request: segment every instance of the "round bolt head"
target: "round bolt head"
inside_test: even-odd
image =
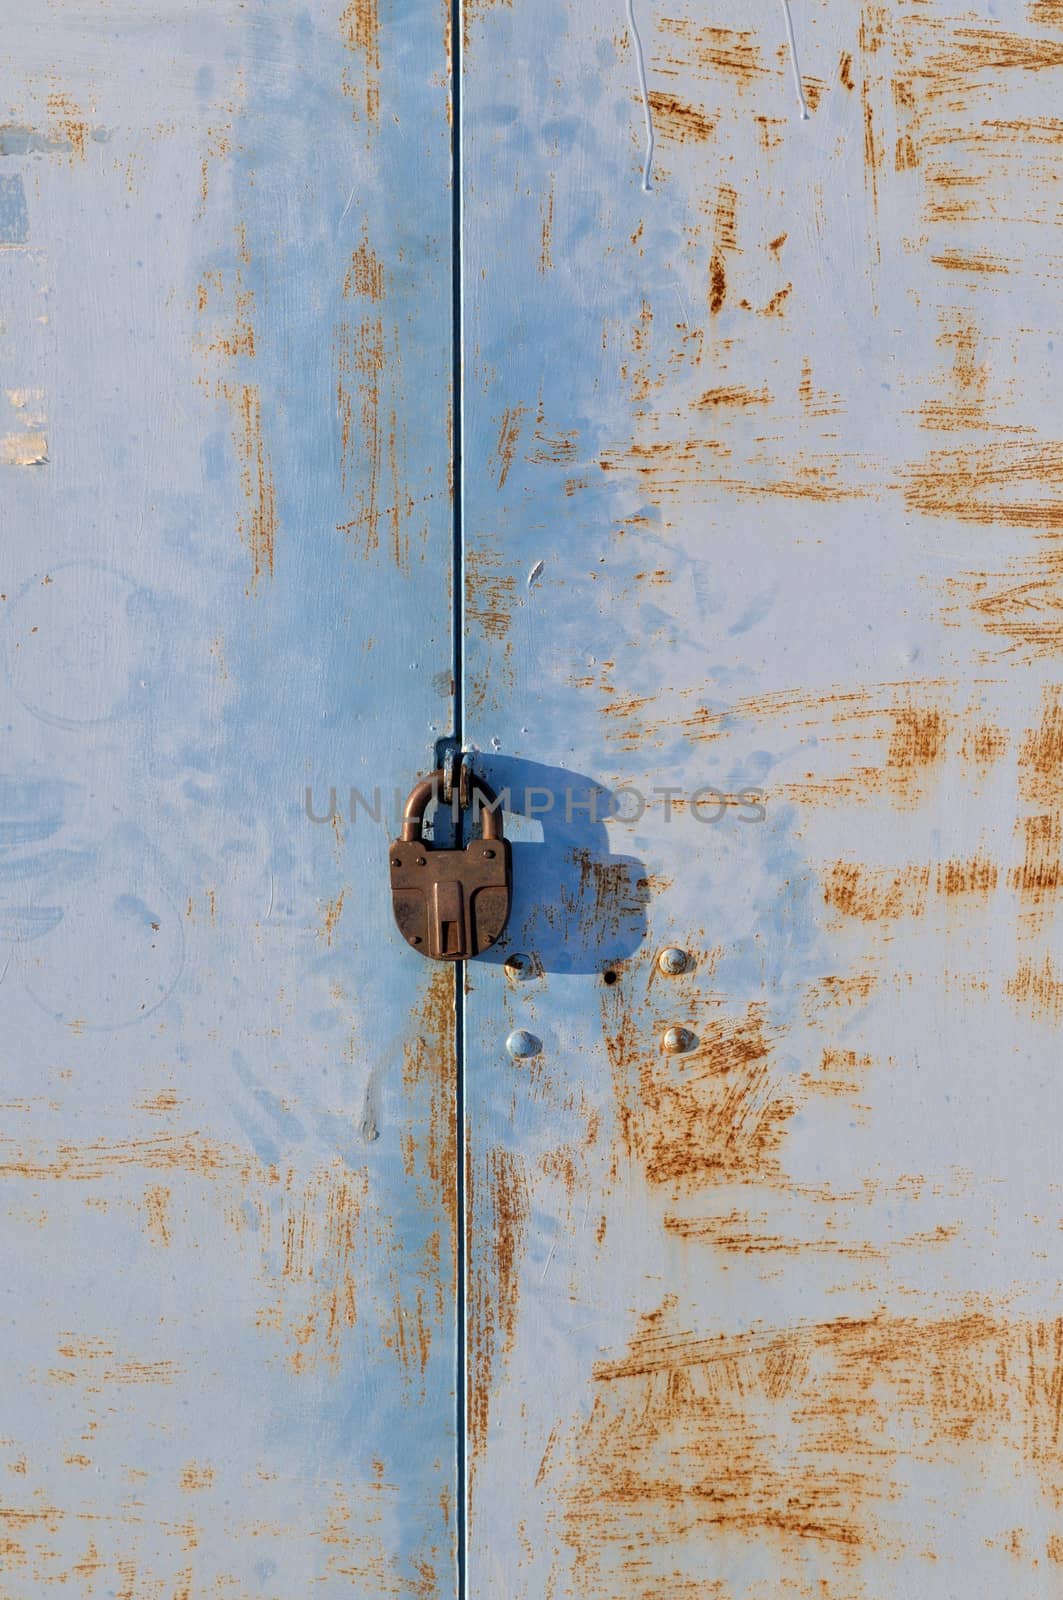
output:
[[[670,1054],[683,1053],[690,1050],[696,1041],[690,1031],[682,1027],[672,1027],[667,1030],[662,1037],[661,1044],[663,1051]]]
[[[507,957],[504,965],[507,976],[514,980],[522,980],[530,977],[534,970],[534,963],[531,956],[523,952],[513,952]]]
[[[542,1046],[541,1041],[527,1030],[517,1029],[510,1034],[506,1041],[506,1048],[511,1057],[516,1060],[523,1060],[532,1058],[540,1053]]]
[[[658,960],[658,967],[662,974],[669,976],[675,976],[685,972],[689,963],[689,958],[686,951],[678,947],[669,947],[661,951]]]

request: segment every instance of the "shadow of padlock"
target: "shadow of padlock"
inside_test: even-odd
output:
[[[514,950],[529,954],[543,972],[572,973],[599,972],[635,953],[646,936],[649,887],[646,866],[635,857],[611,853],[606,820],[615,814],[613,793],[593,779],[563,768],[494,755],[474,758],[488,765],[498,802],[513,819],[524,817],[542,826],[542,841],[511,837],[512,899],[505,940],[487,952],[487,962],[502,963]],[[480,809],[485,823],[489,814],[485,806]]]

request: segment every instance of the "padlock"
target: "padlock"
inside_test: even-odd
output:
[[[429,848],[422,839],[424,815],[432,798],[438,799],[444,779],[440,770],[415,785],[404,807],[401,837],[390,845],[391,883],[395,922],[409,944],[429,958],[447,961],[469,959],[485,952],[501,935],[509,914],[511,899],[511,857],[494,791],[481,779],[473,777],[472,786],[482,797],[483,838],[470,840],[464,849]]]

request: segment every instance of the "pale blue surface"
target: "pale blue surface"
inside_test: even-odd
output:
[[[527,1213],[511,1226],[510,1338],[496,1341],[470,1519],[470,1595],[615,1600],[1053,1596],[1058,1590],[1058,1485],[1032,1440],[1055,1427],[1032,1394],[982,1433],[955,1420],[974,1345],[947,1378],[931,1330],[979,1310],[1013,1331],[1020,1369],[1026,1318],[1056,1317],[1060,1305],[1058,1072],[1052,1003],[1014,997],[1021,960],[1059,961],[1056,901],[1033,919],[1016,890],[1044,684],[1058,681],[1058,579],[1019,591],[1057,560],[1059,372],[1049,351],[1058,321],[1058,153],[1037,147],[1059,94],[1060,31],[1016,5],[959,17],[943,7],[793,7],[812,119],[798,117],[781,6],[638,6],[658,136],[652,193],[642,192],[643,116],[621,5],[544,0],[477,12],[465,61],[467,733],[492,781],[532,764],[557,785],[765,791],[766,821],[699,826],[689,811],[572,835],[594,858],[642,862],[644,924],[634,948],[616,928],[614,889],[568,924],[568,950],[541,929],[558,862],[532,845],[517,883],[508,947],[543,954],[543,976],[513,983],[498,965],[474,968],[467,1012],[468,1134],[474,1183],[472,1298],[498,1282],[499,1170]],[[682,1353],[692,1342],[879,1316],[926,1327],[900,1373],[868,1356],[849,1411],[873,1418],[882,1463],[826,1405],[828,1357],[774,1400],[754,1363],[743,1378]],[[691,1133],[692,1176],[653,1177],[657,1096],[743,1082],[741,1061],[661,1056],[661,1034],[680,1024],[700,1038],[753,1013],[768,1045],[762,1099],[734,1098],[735,1135],[758,1107],[792,1102],[772,1157],[712,1171],[731,1124]],[[1032,502],[1025,522],[919,513],[911,496],[937,451],[1012,449],[952,498]],[[827,903],[835,863],[853,862],[880,885],[930,863],[924,910],[866,922]],[[890,766],[907,709],[940,711],[944,751],[908,777]],[[620,1359],[656,1326],[675,1354],[652,1379],[596,1381],[595,1363]],[[995,865],[996,888],[950,901],[936,888],[938,864],[981,854]],[[816,1533],[818,1471],[835,1487],[838,1518],[858,1520],[852,1543]],[[935,1371],[955,1436],[933,1438],[913,1396]],[[981,722],[1001,731],[1002,748],[980,775],[963,746]],[[990,631],[970,573],[982,573],[1020,643]],[[695,952],[696,970],[676,981],[655,973],[656,953],[674,943]],[[523,1026],[545,1042],[534,1067],[507,1059],[505,1038]],[[865,107],[882,154],[876,206],[865,170]],[[824,1051],[857,1053],[850,1086],[832,1087]],[[680,138],[668,97],[696,111],[709,131]],[[722,185],[735,190],[735,239],[714,219]],[[930,403],[969,409],[950,431],[920,411]],[[894,149],[911,129],[923,164],[908,171]],[[728,278],[721,308],[710,307],[716,252]],[[948,264],[980,254],[1007,266],[984,272]],[[758,396],[747,404],[701,397],[737,387]],[[966,393],[956,349],[972,326]],[[1058,816],[1059,792],[1046,777],[1040,806]],[[969,1379],[971,1397],[995,1392],[989,1374]]]
[[[4,608],[2,848],[4,1332],[4,1595],[21,1600],[47,1593],[251,1597],[424,1595],[429,1572],[452,1593],[455,1484],[454,1312],[447,1172],[432,1171],[445,1106],[432,1082],[451,1043],[423,1011],[432,970],[402,959],[377,882],[387,856],[385,825],[313,826],[303,794],[423,770],[451,716],[449,558],[450,198],[444,17],[433,9],[382,8],[377,68],[341,37],[340,6],[77,4],[5,11],[5,120],[31,133],[3,138],[3,301],[4,435],[47,434],[43,465],[0,465]],[[384,436],[378,548],[351,522],[368,492],[365,395],[377,384],[382,431],[398,416],[394,481]],[[345,478],[337,387],[344,325],[385,347],[380,376],[348,370],[354,417]],[[275,486],[275,557],[255,575],[247,525]],[[367,239],[379,263],[383,298],[343,293],[353,254]],[[248,447],[237,407],[242,385],[253,386],[258,417]],[[365,89],[379,80],[379,124],[367,122]],[[402,562],[384,536],[396,504]],[[426,1069],[403,1078],[420,1037]],[[28,237],[14,236],[25,192]]]

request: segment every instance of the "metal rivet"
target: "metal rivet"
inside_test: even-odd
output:
[[[416,864],[420,866],[426,865],[426,858],[422,856],[418,856],[416,859]]]
[[[663,1050],[667,1053],[682,1053],[691,1049],[695,1041],[693,1035],[684,1027],[672,1027],[667,1030],[662,1037],[661,1044]]]
[[[483,853],[484,857],[493,859],[496,854],[495,850],[491,848],[484,848]]]
[[[661,951],[658,960],[658,968],[664,975],[675,976],[684,972],[689,964],[689,958],[686,951],[678,947],[669,947]]]
[[[505,969],[507,976],[515,980],[521,980],[530,976],[535,968],[531,956],[522,952],[512,952],[505,961]]]
[[[506,1048],[511,1057],[518,1060],[529,1059],[539,1054],[542,1048],[541,1040],[526,1030],[519,1028],[510,1034],[506,1041]]]
[[[400,857],[392,857],[392,866],[397,868],[402,866],[402,862]]]

